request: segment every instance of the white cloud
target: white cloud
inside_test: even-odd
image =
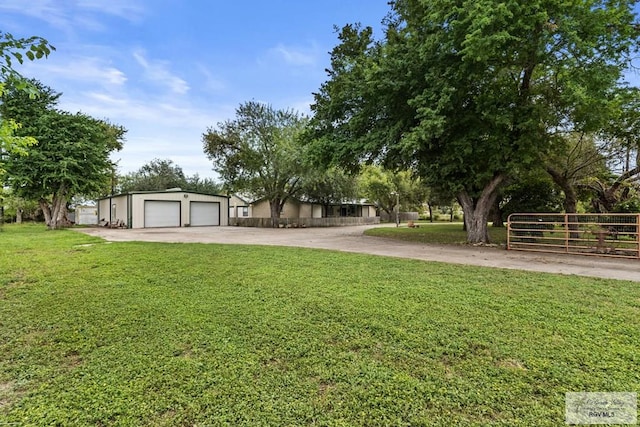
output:
[[[219,92],[224,90],[227,88],[227,84],[222,80],[216,77],[206,66],[202,64],[198,64],[197,68],[204,77],[205,81],[202,87],[206,90],[210,92]]]
[[[282,44],[279,44],[269,51],[270,55],[275,56],[283,60],[288,65],[299,67],[314,66],[318,63],[318,48],[313,45],[308,48],[299,48],[289,47]]]
[[[37,0],[26,2],[23,0],[4,0],[0,5],[0,11],[3,11],[13,13],[18,13],[47,22],[56,27],[65,27],[68,25],[69,21],[66,8],[61,8],[59,3],[57,3],[53,0]]]
[[[138,50],[133,53],[133,56],[137,62],[143,69],[148,80],[154,83],[167,87],[172,93],[183,95],[187,93],[190,89],[188,83],[181,78],[173,74],[169,70],[169,63],[165,61],[150,61],[145,57],[145,53],[141,50]]]
[[[111,0],[107,1],[103,0],[79,0],[75,2],[79,8],[98,13],[116,16],[125,20],[134,21],[138,20],[145,12],[144,8],[135,0]]]
[[[209,126],[213,126],[228,116],[228,112],[224,108],[217,110],[205,110],[189,104],[178,105],[162,102],[159,98],[147,99],[142,94],[134,95],[122,93],[118,94],[94,91],[82,93],[72,99],[62,96],[60,108],[70,111],[81,111],[99,118],[106,117],[112,122],[123,126],[128,130],[123,150],[113,154],[112,159],[118,161],[119,169],[122,173],[135,171],[154,158],[171,159],[189,175],[198,174],[202,177],[215,177],[211,163],[206,157],[202,148],[201,136]]]
[[[3,0],[0,4],[0,11],[25,15],[45,22],[56,28],[71,32],[78,28],[101,31],[106,28],[99,20],[100,15],[111,15],[132,22],[138,22],[146,11],[137,0],[33,0],[29,1],[21,0]]]
[[[124,85],[127,81],[127,77],[124,72],[112,66],[105,60],[95,57],[88,57],[76,56],[66,60],[61,64],[53,54],[50,60],[33,63],[25,63],[25,74],[28,75],[32,74],[32,70],[38,69],[38,74],[46,75],[48,79],[52,78],[57,78],[74,82],[76,85],[80,82],[109,87],[119,87]]]

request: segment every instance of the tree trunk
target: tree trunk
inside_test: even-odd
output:
[[[56,193],[54,194],[51,205],[45,200],[41,198],[40,205],[45,216],[45,221],[48,228],[52,230],[57,229],[65,225],[66,203],[66,189],[64,185],[61,185]]]
[[[64,209],[66,206],[66,201],[64,197],[56,195],[53,200],[52,206],[51,217],[51,221],[48,225],[50,229],[58,229],[64,225]]]
[[[546,170],[551,177],[554,182],[563,192],[565,196],[563,203],[564,208],[566,213],[576,213],[577,209],[577,194],[575,188],[567,177],[559,171],[547,165]]]
[[[577,203],[578,201],[576,189],[569,179],[559,171],[547,165],[547,171],[556,185],[563,191],[564,195],[563,206],[566,214],[575,214],[577,211]],[[577,217],[573,215],[568,217],[569,224],[568,227],[570,231],[570,238],[575,239],[580,238],[580,234],[578,231]]]
[[[48,227],[51,222],[51,211],[50,207],[48,203],[45,199],[40,199],[39,201],[39,205],[43,213],[44,219],[45,219],[45,223]]]
[[[504,227],[502,215],[502,211],[500,205],[502,198],[500,197],[496,197],[490,212],[490,216],[492,221],[492,227]]]
[[[432,207],[431,203],[427,203],[429,212],[429,219],[432,224],[434,222],[433,215]]]
[[[23,220],[23,210],[19,208],[16,211],[16,223],[18,224],[22,224]]]
[[[269,201],[270,205],[270,210],[272,225],[273,228],[277,228],[279,227],[279,223],[281,211],[282,204],[280,199],[273,199]]]
[[[458,199],[462,207],[464,214],[464,223],[466,227],[467,235],[467,243],[474,244],[486,244],[490,243],[488,232],[488,222],[489,212],[494,203],[497,196],[497,191],[502,183],[505,181],[505,175],[499,174],[494,176],[484,188],[481,194],[477,199],[471,197],[467,191],[463,191],[458,194]]]

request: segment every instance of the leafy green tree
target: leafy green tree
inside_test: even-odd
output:
[[[517,170],[541,163],[541,157],[555,142],[554,136],[559,130],[585,132],[602,129],[609,121],[616,89],[637,45],[638,35],[634,23],[633,1],[584,0],[569,2],[554,0],[509,1],[489,0],[397,0],[391,2],[392,12],[387,21],[384,40],[374,41],[370,28],[348,25],[339,34],[340,44],[332,50],[329,78],[315,95],[312,151],[321,159],[351,165],[364,161],[378,160],[390,165],[409,165],[415,168],[428,185],[454,193],[463,209],[469,243],[488,242],[487,218],[500,189]]]
[[[163,191],[172,188],[183,188],[186,183],[186,177],[181,167],[173,163],[173,161],[168,159],[154,159],[141,167],[138,171],[130,173],[120,178],[118,186],[120,191],[124,193],[134,191]]]
[[[590,190],[593,195],[592,202],[593,209],[598,212],[631,212],[637,204],[638,182],[640,175],[640,115],[640,89],[625,87],[616,94],[616,107],[613,118],[607,127],[597,136],[602,141],[600,151],[608,166],[606,173],[594,174],[580,183],[582,188]]]
[[[211,178],[200,178],[199,174],[194,174],[194,175],[186,177],[186,183],[183,188],[188,191],[191,191],[209,194],[219,194],[223,193],[223,189],[221,184]]]
[[[27,38],[15,38],[12,34],[0,31],[0,96],[4,94],[6,81],[11,81],[14,87],[27,93],[32,96],[37,92],[13,67],[15,62],[22,64],[26,58],[31,61],[47,57],[55,48],[44,39],[36,36]],[[26,155],[26,148],[35,144],[36,140],[31,137],[19,137],[14,134],[22,126],[14,120],[0,115],[0,179],[3,173],[2,162],[2,156],[8,153],[12,153]]]
[[[563,205],[565,213],[576,213],[582,187],[595,180],[609,174],[606,164],[606,156],[597,145],[593,135],[577,134],[570,134],[556,144],[551,152],[545,156],[545,169],[556,185],[563,193]]]
[[[182,168],[169,159],[154,159],[143,166],[137,171],[118,177],[118,191],[124,193],[135,191],[162,191],[173,188],[180,188],[186,191],[191,191],[215,194],[221,192],[221,186],[211,179],[206,178],[202,179],[198,175],[190,176],[185,175]]]
[[[6,182],[16,196],[29,200],[37,200],[44,215],[47,226],[54,229],[65,224],[66,207],[71,198],[78,195],[93,196],[101,194],[110,182],[113,166],[109,158],[111,152],[121,149],[125,131],[122,127],[82,114],[73,114],[53,109],[60,95],[49,88],[38,84],[33,84],[39,91],[38,97],[30,97],[18,88],[8,91],[3,95],[0,112],[4,117],[8,117],[25,125],[15,132],[20,136],[29,136],[38,139],[38,144],[26,148],[27,156],[10,153],[6,158]]]
[[[101,194],[110,181],[113,165],[109,158],[110,152],[121,149],[123,137],[125,132],[123,128],[79,113],[75,114],[53,110],[40,117],[35,124],[37,145],[28,148],[28,157],[10,155],[7,161],[7,182],[17,196],[32,200],[38,200],[44,215],[47,226],[52,229],[65,225],[66,203],[75,195],[83,195],[88,196]]]
[[[513,213],[532,212],[560,212],[563,206],[564,198],[548,174],[541,168],[529,170],[519,176],[502,189],[500,211],[505,221],[509,215]]]
[[[307,122],[305,118],[290,110],[279,110],[267,105],[255,102],[247,102],[237,107],[235,120],[228,120],[208,129],[203,135],[204,151],[214,165],[214,169],[221,177],[227,190],[247,193],[257,199],[263,198],[269,201],[273,226],[276,227],[283,207],[287,200],[298,195],[307,172],[303,148],[300,142],[301,135]]]
[[[417,210],[421,209],[421,205],[427,200],[428,190],[422,183],[420,179],[415,179],[410,171],[400,171],[394,172],[375,165],[368,165],[362,169],[359,185],[364,196],[380,210],[385,212],[393,219],[394,212],[402,206],[406,211],[411,210]]]
[[[22,223],[25,218],[34,219],[39,211],[39,206],[37,201],[29,200],[15,196],[10,189],[0,189],[0,199],[3,199],[3,207],[4,221],[14,221],[17,223]]]
[[[14,69],[13,65],[16,60],[19,64],[23,64],[25,59],[32,61],[39,59],[46,58],[55,48],[45,39],[41,37],[35,36],[24,38],[17,38],[9,33],[0,31],[0,75],[4,79],[12,77],[22,81],[22,76]],[[23,89],[27,89],[29,85],[23,81],[21,87]]]

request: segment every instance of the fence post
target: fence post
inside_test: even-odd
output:
[[[565,252],[569,254],[569,223],[568,225],[569,218],[568,214],[565,213],[564,218],[565,238]]]
[[[637,256],[639,260],[640,258],[640,213],[638,213],[636,219],[636,244]]]
[[[511,223],[511,218],[512,214],[510,214],[507,219],[507,250],[509,250],[511,249],[510,245],[510,241]]]

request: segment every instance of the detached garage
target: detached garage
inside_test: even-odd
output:
[[[98,216],[100,225],[106,225],[130,228],[148,228],[171,227],[200,226],[228,226],[229,197],[220,195],[213,195],[177,190],[168,190],[163,192],[134,192],[109,196],[98,200]]]

